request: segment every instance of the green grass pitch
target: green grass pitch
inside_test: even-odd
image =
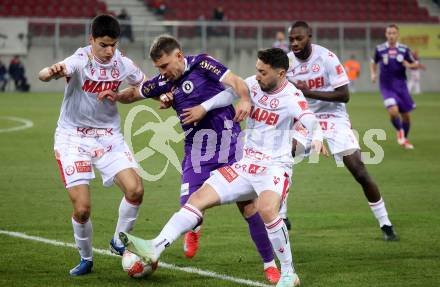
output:
[[[440,286],[440,158],[439,151],[440,94],[425,94],[415,97],[418,106],[412,117],[413,123],[410,137],[416,148],[410,151],[401,149],[396,142],[395,135],[378,94],[353,94],[348,108],[353,126],[362,135],[370,128],[386,130],[387,140],[378,142],[384,150],[385,158],[379,165],[368,165],[368,169],[379,186],[395,228],[400,238],[399,242],[384,242],[377,223],[369,209],[360,187],[344,168],[337,168],[332,159],[321,159],[320,164],[302,164],[295,166],[293,187],[289,199],[289,217],[294,225],[290,235],[297,270],[301,278],[302,286],[424,286]],[[21,124],[4,117],[16,117],[32,120],[33,128],[0,133],[0,230],[20,232],[48,239],[72,243],[71,206],[62,184],[53,154],[53,137],[62,97],[62,93],[1,93],[0,98],[0,132]],[[0,234],[0,286],[240,286],[232,282],[160,267],[151,278],[140,280],[131,279],[122,270],[119,258],[96,254],[94,273],[81,278],[71,278],[67,271],[79,262],[79,256],[75,249],[22,239]],[[206,215],[199,252],[193,260],[185,259],[182,252],[182,241],[178,241],[163,254],[162,261],[184,267],[193,267],[235,277],[265,283],[260,260],[248,234],[247,226],[234,205],[210,209]],[[171,165],[162,180],[144,183],[145,197],[134,233],[147,238],[155,236],[171,215],[179,206],[180,176]],[[94,247],[105,249],[114,231],[121,194],[117,188],[103,188],[98,175],[91,185],[92,193],[92,219],[94,230]],[[167,161],[163,156],[157,154],[141,163],[143,168],[151,173],[158,172]],[[151,133],[133,138],[134,148],[138,150],[145,146]],[[146,113],[140,113],[133,126],[138,129],[145,121],[153,119]],[[122,121],[133,105],[120,107]],[[181,143],[172,143],[173,147],[181,159]],[[157,111],[164,120],[174,111]],[[157,102],[145,101],[140,103],[156,108]]]

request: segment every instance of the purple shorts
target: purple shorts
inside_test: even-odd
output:
[[[185,156],[182,165],[182,175],[181,180],[182,184],[181,186],[180,203],[182,207],[188,200],[191,194],[198,190],[203,184],[211,175],[211,172],[217,169],[226,165],[231,165],[236,161],[235,157],[235,153],[231,153],[228,159],[229,161],[226,163],[218,163],[218,157],[216,157],[212,160],[208,162],[202,163],[200,167],[202,171],[196,172],[191,162],[191,156]]]
[[[384,100],[384,104],[386,108],[397,105],[400,113],[406,113],[412,111],[416,106],[407,88],[406,83],[397,88],[395,86],[394,88],[384,87],[381,86],[380,89],[382,96]]]

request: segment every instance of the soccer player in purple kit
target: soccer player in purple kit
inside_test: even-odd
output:
[[[387,41],[377,46],[375,50],[375,54],[370,66],[371,74],[371,81],[375,84],[377,77],[377,66],[379,63],[380,71],[379,83],[380,91],[384,100],[384,104],[390,116],[390,119],[397,132],[397,141],[404,149],[412,149],[415,147],[408,141],[408,135],[410,128],[410,113],[416,106],[407,88],[406,68],[419,68],[420,64],[415,61],[408,47],[398,42],[399,32],[398,26],[394,24],[387,25],[385,34]]]
[[[237,114],[232,105],[210,111],[198,124],[181,124],[185,133],[184,152],[184,158],[182,162],[182,181],[180,202],[183,207],[191,194],[199,189],[209,177],[212,171],[236,161],[236,147],[239,141],[240,127],[238,122],[244,119],[249,113],[251,104],[248,89],[244,81],[215,59],[205,54],[201,54],[193,56],[184,56],[179,42],[172,36],[164,35],[156,38],[150,48],[150,57],[161,74],[143,83],[139,89],[128,88],[117,94],[110,91],[100,94],[101,99],[119,100],[124,103],[128,103],[148,98],[161,99],[161,108],[166,108],[171,105],[181,120],[189,108],[199,105],[224,90],[223,84],[231,86],[241,99],[237,107]],[[248,223],[251,236],[264,262],[263,268],[267,280],[272,283],[277,283],[280,277],[274,258],[272,247],[263,222],[257,211],[254,201],[237,202],[238,208]],[[191,259],[197,251],[200,232],[199,226],[196,230],[185,233],[184,246],[185,255]],[[212,155],[210,159],[206,159],[208,154]]]

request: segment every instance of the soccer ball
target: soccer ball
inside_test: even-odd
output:
[[[140,257],[131,252],[127,250],[123,253],[122,260],[122,266],[124,271],[127,272],[130,277],[136,278],[140,278],[145,277],[150,275],[157,269],[158,263],[159,262],[153,262],[155,263],[148,264],[142,261]]]

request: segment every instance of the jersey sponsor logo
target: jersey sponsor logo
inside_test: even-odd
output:
[[[67,175],[69,176],[74,174],[75,170],[73,166],[71,165],[70,165],[66,167],[65,170],[66,175]]]
[[[237,172],[232,168],[229,166],[225,166],[223,167],[218,169],[218,170],[223,177],[229,182],[231,182],[237,178],[238,176]]]
[[[268,96],[267,95],[263,95],[258,101],[258,103],[264,106],[268,106],[267,105]],[[256,92],[255,93],[256,95]]]
[[[334,54],[330,52],[328,52],[328,56],[333,58],[334,56]]]
[[[388,54],[382,54],[382,59],[384,64],[387,65],[389,61],[389,59]]]
[[[155,83],[151,82],[145,82],[142,87],[142,94],[145,96],[147,96],[151,90],[155,89],[156,85]],[[160,81],[159,84],[161,83]]]
[[[316,73],[319,72],[320,68],[321,67],[317,64],[313,64],[311,70],[312,68],[312,71]]]
[[[279,100],[275,98],[276,99],[272,99],[270,102],[270,106],[272,109],[276,109],[277,108],[279,104]]]
[[[390,49],[388,52],[389,55],[391,56],[395,56],[397,54],[397,50],[393,49]]]
[[[90,67],[90,72],[92,76],[94,75],[95,71],[96,70],[92,67]]]
[[[246,157],[256,160],[270,160],[271,157],[270,156],[263,153],[255,150],[251,148],[245,148],[244,151]]]
[[[310,89],[312,89],[324,87],[324,77],[321,76],[313,79],[309,79],[307,83],[308,83],[309,90]]]
[[[93,137],[105,136],[109,136],[113,135],[113,128],[82,128],[78,127],[77,130],[77,134],[82,136]]]
[[[217,75],[220,75],[221,71],[218,67],[212,64],[206,60],[204,60],[199,64],[201,68],[205,69]]]
[[[335,67],[336,71],[337,74],[340,75],[344,73],[344,69],[340,63],[339,65],[338,65]]]
[[[87,173],[92,171],[92,168],[91,161],[76,161],[75,163],[76,169],[78,173]]]
[[[99,148],[101,149],[94,150],[91,154],[92,158],[99,158],[103,156],[105,152],[104,148]]]
[[[267,167],[254,164],[248,164],[250,165],[245,164],[235,163],[234,166],[235,169],[240,170],[240,169],[244,172],[255,175],[256,174],[260,174],[264,172],[267,168]]]
[[[183,92],[187,93],[185,94],[190,94],[194,89],[194,85],[192,81],[191,81],[188,80],[183,82],[182,87]]]
[[[82,90],[88,93],[100,93],[100,92],[108,90],[117,91],[121,83],[121,81],[98,81],[86,80],[82,86]]]
[[[112,68],[111,71],[111,76],[115,79],[119,77],[120,73],[118,69],[116,68]]]
[[[301,109],[304,111],[308,109],[308,105],[306,101],[298,101],[298,103]]]
[[[264,109],[257,107],[259,108],[254,109],[254,106],[252,106],[251,111],[251,119],[253,119],[259,122],[264,122],[268,125],[276,125],[279,119],[279,114],[278,114],[274,112],[270,112]]]
[[[308,72],[307,68],[307,64],[304,64],[300,66],[300,70],[299,74],[306,74]]]

